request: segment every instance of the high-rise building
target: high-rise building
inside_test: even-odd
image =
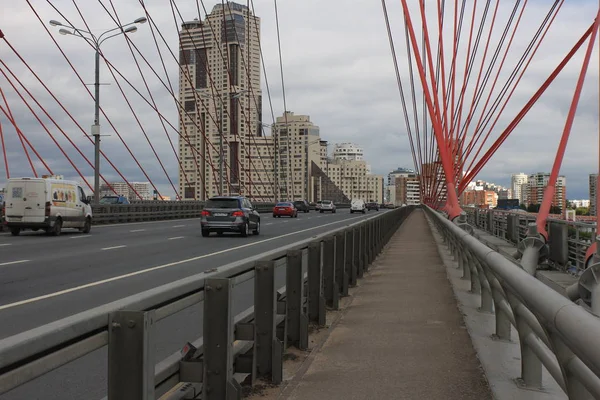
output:
[[[267,165],[274,157],[273,139],[262,137],[262,102],[260,80],[260,20],[246,6],[231,2],[216,5],[203,21],[196,20],[183,23],[179,35],[180,55],[179,100],[181,104],[179,126],[181,134],[179,141],[179,154],[181,162],[179,174],[180,196],[186,199],[204,199],[220,193],[220,183],[223,182],[223,194],[239,193],[258,201],[273,199],[275,185],[273,174],[273,165]]]
[[[528,179],[528,175],[524,173],[517,173],[511,175],[511,185],[512,195],[514,199],[519,199],[519,202],[522,204],[526,203],[526,193],[523,193],[522,189],[522,185],[526,183]]]
[[[415,176],[414,170],[400,167],[395,170],[390,172],[387,177],[387,184],[385,190],[385,199],[389,202],[395,204],[403,200],[397,197],[398,190],[404,190],[398,188],[396,184],[397,178]]]
[[[100,196],[111,196],[117,194],[126,197],[129,201],[140,200],[152,200],[151,191],[151,186],[149,182],[131,182],[127,183],[122,181],[117,182],[110,182],[108,185],[104,184],[100,186]]]
[[[395,185],[395,200],[394,205],[398,206],[405,205],[415,205],[420,204],[420,181],[418,176],[415,172],[406,176],[402,175],[396,178]]]
[[[527,204],[541,204],[543,199],[544,192],[548,183],[550,177],[550,173],[539,172],[534,174],[529,175],[527,185],[528,191],[527,200]],[[563,176],[559,176],[556,182],[555,189],[551,205],[558,207],[563,211],[566,207],[566,178]]]
[[[597,215],[596,211],[597,191],[597,184],[598,174],[590,174],[589,177],[589,201],[590,199],[589,207],[589,211],[591,216],[595,216]]]
[[[333,155],[335,160],[344,160],[361,161],[364,159],[363,154],[363,149],[357,145],[352,143],[338,143],[334,145],[334,150]]]

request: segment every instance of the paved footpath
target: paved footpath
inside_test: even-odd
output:
[[[362,280],[351,304],[316,355],[308,369],[300,380],[291,384],[288,399],[308,400],[315,399],[337,400],[366,399],[461,399],[485,400],[492,397],[459,310],[423,210],[417,209],[405,221],[376,262],[368,277]]]

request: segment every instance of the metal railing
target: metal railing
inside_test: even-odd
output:
[[[479,209],[472,207],[464,207],[464,211],[467,212],[467,220],[473,226],[486,231],[500,238],[516,244],[523,240],[527,235],[527,228],[528,224],[536,221],[534,214],[500,210]],[[585,255],[587,250],[596,236],[596,222],[568,221],[560,219],[549,218],[546,227],[547,232],[551,232],[552,225],[566,227],[565,237],[561,239],[567,242],[567,253],[561,262],[553,262],[552,265],[558,269],[565,270],[572,270],[578,274],[585,269]]]
[[[600,398],[600,347],[598,343],[600,336],[600,318],[552,289],[503,256],[480,242],[468,232],[469,225],[463,225],[464,230],[430,208],[425,208],[430,219],[437,227],[462,272],[463,279],[470,281],[470,292],[480,295],[482,312],[496,313],[494,337],[508,341],[511,337],[511,324],[518,332],[521,354],[521,375],[519,382],[524,388],[537,389],[542,388],[542,364],[571,400]],[[592,308],[592,312],[600,312]]]
[[[181,397],[201,394],[205,400],[239,398],[240,382],[249,377],[252,383],[258,377],[269,377],[274,384],[282,381],[283,352],[288,344],[304,349],[308,348],[308,327],[310,322],[325,325],[326,306],[337,309],[340,296],[348,295],[348,288],[354,285],[414,207],[404,207],[374,216],[296,243],[167,284],[66,318],[5,339],[0,340],[0,395],[96,350],[108,345],[108,400],[145,400],[156,399],[182,382]],[[203,307],[203,336],[182,344],[183,348],[155,365],[155,327],[158,322],[189,307]],[[242,303],[252,305],[238,315],[233,315],[232,303],[237,287],[247,282],[254,282],[253,299]],[[285,285],[277,289],[276,269],[284,269]]]
[[[195,218],[199,217],[200,213],[204,206],[204,201],[193,201],[136,201],[126,205],[97,205],[93,206],[93,224],[102,224],[151,221],[161,220]],[[276,203],[253,203],[259,213],[270,213]],[[337,209],[349,208],[350,204],[336,204]]]

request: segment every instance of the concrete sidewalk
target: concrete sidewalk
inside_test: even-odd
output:
[[[435,242],[422,210],[418,209],[409,216],[377,260],[369,276],[362,280],[352,302],[317,353],[303,376],[293,379],[280,398],[305,400],[318,399],[334,400],[339,399],[465,399],[484,400],[492,397],[458,308]]]

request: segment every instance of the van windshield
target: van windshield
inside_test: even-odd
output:
[[[119,202],[119,197],[115,196],[110,196],[112,197],[104,197],[99,200],[99,204],[118,204]]]

